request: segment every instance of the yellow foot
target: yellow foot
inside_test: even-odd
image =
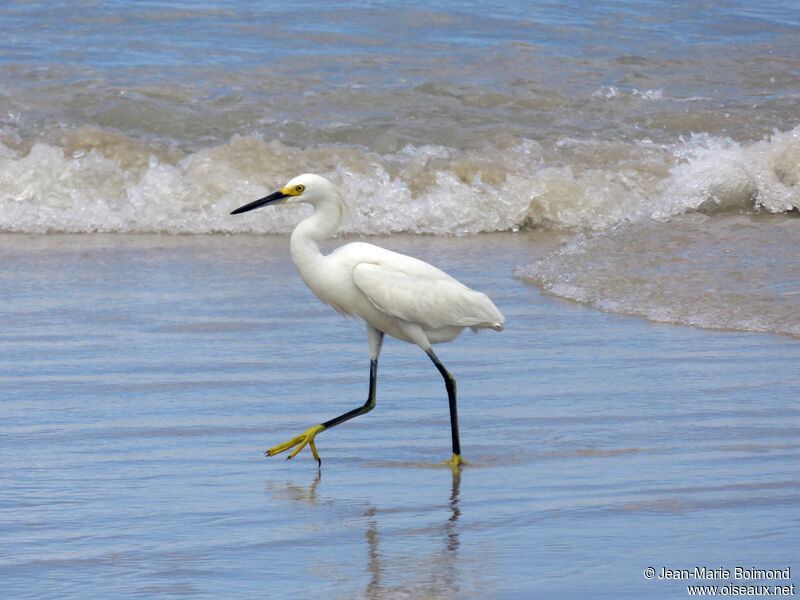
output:
[[[456,454],[454,453],[449,461],[445,461],[444,464],[450,466],[454,470],[460,469],[460,466],[470,464],[463,460],[460,454]]]
[[[310,428],[303,433],[291,439],[284,443],[274,447],[266,451],[266,456],[273,456],[297,446],[286,459],[289,460],[295,456],[308,444],[316,461],[321,467],[321,460],[318,454],[314,443],[314,439],[316,435],[325,429],[323,425],[317,425]]]

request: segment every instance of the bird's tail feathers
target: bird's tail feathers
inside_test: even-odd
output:
[[[482,329],[492,329],[495,331],[500,332],[504,330],[503,324],[499,323],[485,323],[487,324],[482,324],[474,326],[470,326],[471,330],[475,333],[479,333]]]

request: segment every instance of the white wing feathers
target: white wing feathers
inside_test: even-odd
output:
[[[438,269],[422,261],[401,255],[395,255],[399,260],[364,262],[357,264],[353,270],[353,281],[377,309],[387,314],[422,326],[428,329],[437,329],[449,326],[489,327],[500,330],[505,319],[487,296],[472,290]]]

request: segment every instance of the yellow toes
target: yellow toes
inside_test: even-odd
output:
[[[274,456],[292,448],[296,448],[288,455],[287,460],[294,457],[307,445],[309,445],[313,455],[317,462],[321,463],[319,456],[314,443],[315,436],[325,428],[321,425],[317,425],[310,428],[301,434],[285,442],[266,451],[266,456]]]
[[[293,451],[287,456],[287,461],[295,457],[309,442],[309,438],[304,435],[301,441]]]
[[[317,460],[319,466],[320,464],[321,466],[321,460],[319,456],[313,440],[313,439],[309,441],[309,445],[312,452],[313,457]]]
[[[450,466],[454,470],[460,469],[460,466],[470,464],[463,460],[460,454],[453,454],[450,460],[444,462],[444,464]]]
[[[273,456],[291,448],[303,441],[304,433],[293,438],[288,441],[274,447],[266,451],[267,456]]]
[[[266,456],[274,456],[288,450],[293,449],[291,453],[287,456],[287,460],[294,458],[300,451],[308,445],[315,460],[321,465],[321,460],[317,451],[314,440],[316,435],[326,428],[322,425],[317,425],[310,428],[301,434],[293,438],[266,451]],[[470,464],[464,461],[460,454],[453,453],[451,459],[442,463],[451,467],[454,472],[460,470],[461,466]]]

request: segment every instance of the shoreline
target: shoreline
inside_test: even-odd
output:
[[[374,235],[341,234],[322,243],[323,253],[353,241],[364,241],[412,255],[418,252],[423,260],[436,264],[436,250],[448,247],[465,247],[482,244],[491,245],[497,241],[514,249],[519,263],[504,261],[504,268],[509,268],[508,276],[519,281],[535,293],[554,300],[608,315],[645,321],[652,324],[695,329],[702,331],[770,335],[796,340],[800,335],[787,331],[758,330],[694,323],[691,318],[664,315],[657,311],[653,314],[648,314],[648,309],[635,306],[625,309],[582,292],[555,290],[549,278],[539,282],[531,279],[530,268],[537,264],[544,264],[578,244],[586,244],[586,240],[609,238],[608,232],[591,232],[587,233],[544,230],[519,232],[486,232],[465,236],[403,233]],[[85,252],[117,249],[124,250],[185,247],[189,249],[215,249],[223,255],[227,254],[226,246],[240,246],[250,249],[264,246],[275,256],[288,256],[289,234],[275,233],[209,233],[205,234],[141,233],[45,233],[4,232],[0,234],[0,252],[51,251]],[[767,215],[762,220],[776,220],[775,215]]]

